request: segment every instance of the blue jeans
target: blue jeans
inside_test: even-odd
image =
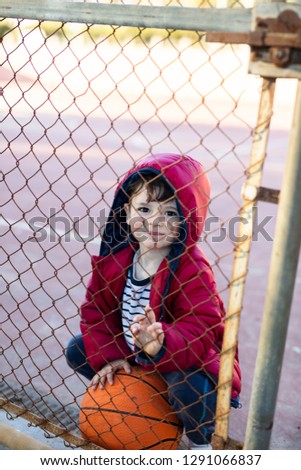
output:
[[[168,391],[169,403],[178,416],[184,427],[188,438],[196,444],[205,444],[210,442],[211,436],[214,431],[215,425],[216,397],[217,397],[216,386],[216,379],[201,371],[194,367],[182,371],[175,371],[162,374],[168,385]],[[82,336],[78,335],[70,341],[66,351],[66,358],[69,365],[74,370],[88,379],[91,380],[96,373],[87,362],[86,353],[83,342]]]

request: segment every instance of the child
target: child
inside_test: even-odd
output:
[[[225,314],[224,307],[217,291],[212,270],[205,256],[197,244],[204,225],[209,200],[210,184],[202,166],[190,157],[172,154],[158,154],[146,158],[137,164],[126,176],[116,190],[112,208],[103,234],[99,256],[92,257],[92,274],[88,287],[85,301],[81,307],[81,334],[71,341],[66,352],[68,364],[90,380],[94,388],[113,383],[115,372],[121,369],[129,373],[132,365],[138,364],[148,370],[157,370],[167,382],[169,402],[182,421],[191,449],[210,448],[210,439],[214,429],[214,420],[216,405],[216,389],[224,327],[223,318]],[[237,407],[241,381],[238,357],[236,353],[232,389],[232,406]]]

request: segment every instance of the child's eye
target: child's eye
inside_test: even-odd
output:
[[[168,210],[165,212],[165,215],[168,217],[178,217],[178,213],[176,211]]]
[[[143,213],[147,213],[149,212],[149,208],[142,206],[138,208],[137,211]]]

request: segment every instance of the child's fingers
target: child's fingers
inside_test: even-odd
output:
[[[100,377],[99,378],[99,385],[100,389],[103,389],[105,385],[106,380],[106,376],[105,375]]]
[[[162,326],[162,324],[158,322],[155,322],[148,327],[148,332],[154,337],[162,344],[163,344],[164,338],[164,332]]]
[[[128,362],[126,361],[124,364],[123,368],[125,372],[129,374],[130,372],[131,374],[131,368]]]
[[[145,308],[146,316],[151,324],[155,322],[156,320],[155,314],[153,310],[150,306],[146,306]]]
[[[139,323],[135,321],[135,323],[134,323],[130,326],[130,330],[133,336],[137,336],[139,334],[140,330],[140,325]]]
[[[143,326],[149,326],[147,325],[152,324],[157,321],[156,320],[155,314],[153,310],[150,306],[146,306],[148,307],[145,307],[145,311],[146,315],[139,314],[134,317],[133,320],[132,328],[139,330],[140,325]]]
[[[133,319],[133,322],[130,328],[131,332],[134,336],[140,334],[138,333],[142,330],[140,329],[144,330],[148,327],[150,323],[148,318],[144,315],[138,314],[140,315],[136,315]]]
[[[98,374],[96,374],[93,378],[90,384],[93,390],[96,390],[98,386],[102,389],[104,385],[105,379]]]
[[[90,385],[94,391],[95,389],[96,391],[97,386],[99,381],[97,376],[94,376],[92,380],[91,381]]]
[[[151,332],[155,332],[159,334],[163,333],[163,331],[162,324],[158,322],[154,322],[156,323],[152,323],[148,328],[148,331]]]
[[[107,373],[106,378],[107,379],[109,384],[112,385],[113,385],[114,379],[114,373],[115,372],[111,371]]]
[[[138,324],[144,321],[145,321],[146,317],[145,315],[139,314],[137,315],[133,318],[133,323],[137,323]]]
[[[122,360],[117,360],[110,363],[103,367],[91,380],[90,385],[95,391],[98,385],[102,390],[104,387],[107,380],[110,385],[113,385],[115,372],[123,368],[126,373],[131,373],[131,368],[129,363],[125,360],[121,359]]]

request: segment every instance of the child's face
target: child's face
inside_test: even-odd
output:
[[[137,193],[132,196],[130,202],[125,207],[127,218],[127,222],[130,226],[133,235],[139,243],[140,247],[148,250],[155,249],[166,249],[178,238],[179,234],[180,217],[177,208],[176,199],[161,202],[154,200],[148,201],[149,197],[146,187],[144,186]]]

